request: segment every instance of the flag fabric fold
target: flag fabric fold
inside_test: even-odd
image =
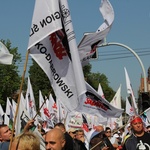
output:
[[[102,0],[99,9],[101,13],[104,20],[104,23],[98,28],[96,32],[90,33],[90,32],[85,33],[81,41],[78,46],[79,50],[80,58],[81,61],[83,66],[87,64],[92,57],[96,52],[97,48],[97,46],[103,43],[105,39],[111,28],[112,24],[114,20],[114,11],[112,6],[108,0]]]
[[[10,64],[12,64],[13,56],[13,55],[9,53],[9,51],[5,45],[0,41],[0,64],[12,65]]]
[[[107,117],[113,117],[117,118],[121,116],[123,111],[125,110],[121,109],[120,109],[113,106],[105,99],[104,99],[98,94],[96,90],[87,83],[86,82],[87,91],[85,95],[83,95],[82,99],[81,99],[79,107],[78,106],[77,111],[82,112],[89,114],[96,114],[96,115],[101,117],[102,115],[104,119]]]

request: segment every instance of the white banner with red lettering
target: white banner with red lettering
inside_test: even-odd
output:
[[[78,106],[77,111],[82,112],[84,112],[89,114],[93,114],[99,116],[99,115],[105,117],[110,117],[117,118],[121,116],[124,110],[122,109],[115,108],[114,106],[113,106],[106,100],[101,97],[94,88],[93,88],[87,83],[86,82],[87,91],[86,93],[81,100],[80,103],[79,108]]]

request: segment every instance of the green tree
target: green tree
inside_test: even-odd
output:
[[[18,68],[17,63],[21,62],[21,56],[18,52],[18,48],[16,47],[12,47],[11,44],[10,40],[4,41],[6,40],[1,40],[1,41],[7,48],[12,55],[13,53],[13,61],[11,65],[8,65],[0,64],[0,102],[2,105],[3,107],[6,103],[7,96],[8,97],[10,97],[14,99],[17,98],[13,96],[15,96],[15,94],[19,88],[20,84],[20,79],[21,79],[19,75],[19,71]]]
[[[113,89],[109,86],[109,82],[107,77],[105,75],[98,72],[96,73],[92,73],[91,70],[91,64],[86,65],[83,69],[84,75],[85,76],[85,80],[88,82],[86,83],[89,83],[97,92],[99,83],[101,84],[105,97],[108,101],[111,101],[114,95],[115,95],[115,91],[113,91]]]

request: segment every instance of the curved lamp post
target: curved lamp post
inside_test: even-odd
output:
[[[144,92],[147,92],[147,88],[146,75],[144,66],[141,60],[137,54],[136,54],[134,50],[133,50],[129,47],[125,45],[120,43],[113,42],[105,43],[107,42],[103,43],[105,44],[97,45],[97,47],[101,47],[114,45],[123,47],[127,49],[132,53],[134,54],[134,55],[138,60],[141,66],[143,72],[144,80]]]

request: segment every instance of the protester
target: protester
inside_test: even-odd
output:
[[[2,124],[1,126],[0,124],[0,143],[1,141],[0,146],[0,150],[8,150],[9,148],[10,140],[12,133],[8,126],[6,124]]]
[[[96,125],[95,127],[94,125],[94,129],[98,132],[104,131],[104,129],[103,125]]]
[[[146,128],[146,132],[150,133],[150,126],[149,124]]]
[[[86,145],[85,140],[84,131],[82,129],[78,129],[77,131],[76,129],[76,135],[74,141],[74,150],[87,150],[86,146],[85,143]]]
[[[60,129],[56,128],[53,128],[55,129],[52,129],[46,133],[45,140],[45,142],[46,150],[52,150],[50,149],[55,150],[63,150],[63,149],[65,145],[65,141],[66,143],[64,134]]]
[[[145,133],[145,129],[144,124],[142,120],[139,116],[133,116],[132,118],[131,116],[130,122],[132,133],[133,131],[132,135],[129,136],[126,140],[123,147],[123,150],[149,150],[150,148],[150,134],[146,132]]]
[[[71,129],[67,129],[69,130],[67,131],[72,138],[74,139],[76,135],[76,129],[74,128],[69,128]]]
[[[114,149],[110,141],[105,134],[105,131],[101,131],[99,132],[95,131],[94,134],[93,133],[90,141],[90,149],[95,150],[114,150]]]
[[[40,150],[40,141],[38,137],[38,135],[37,137],[34,133],[33,135],[33,132],[25,132],[15,137],[12,142],[11,149],[9,150]]]
[[[12,132],[9,127],[5,124],[1,125],[0,126],[0,143],[1,141],[0,146],[0,150],[2,149],[3,150],[8,150],[9,149],[10,141],[10,140],[12,136]],[[34,125],[34,120],[29,120],[26,124],[22,132],[28,132]]]
[[[66,130],[65,125],[63,123],[59,122],[60,123],[55,124],[54,128],[58,128],[59,129],[64,133],[66,142],[65,145],[64,149],[67,150],[73,150],[73,144],[74,146],[73,139]]]
[[[118,141],[115,136],[114,137],[110,127],[106,127],[105,132],[106,137],[108,138],[115,149],[118,148],[118,142],[117,144]]]

